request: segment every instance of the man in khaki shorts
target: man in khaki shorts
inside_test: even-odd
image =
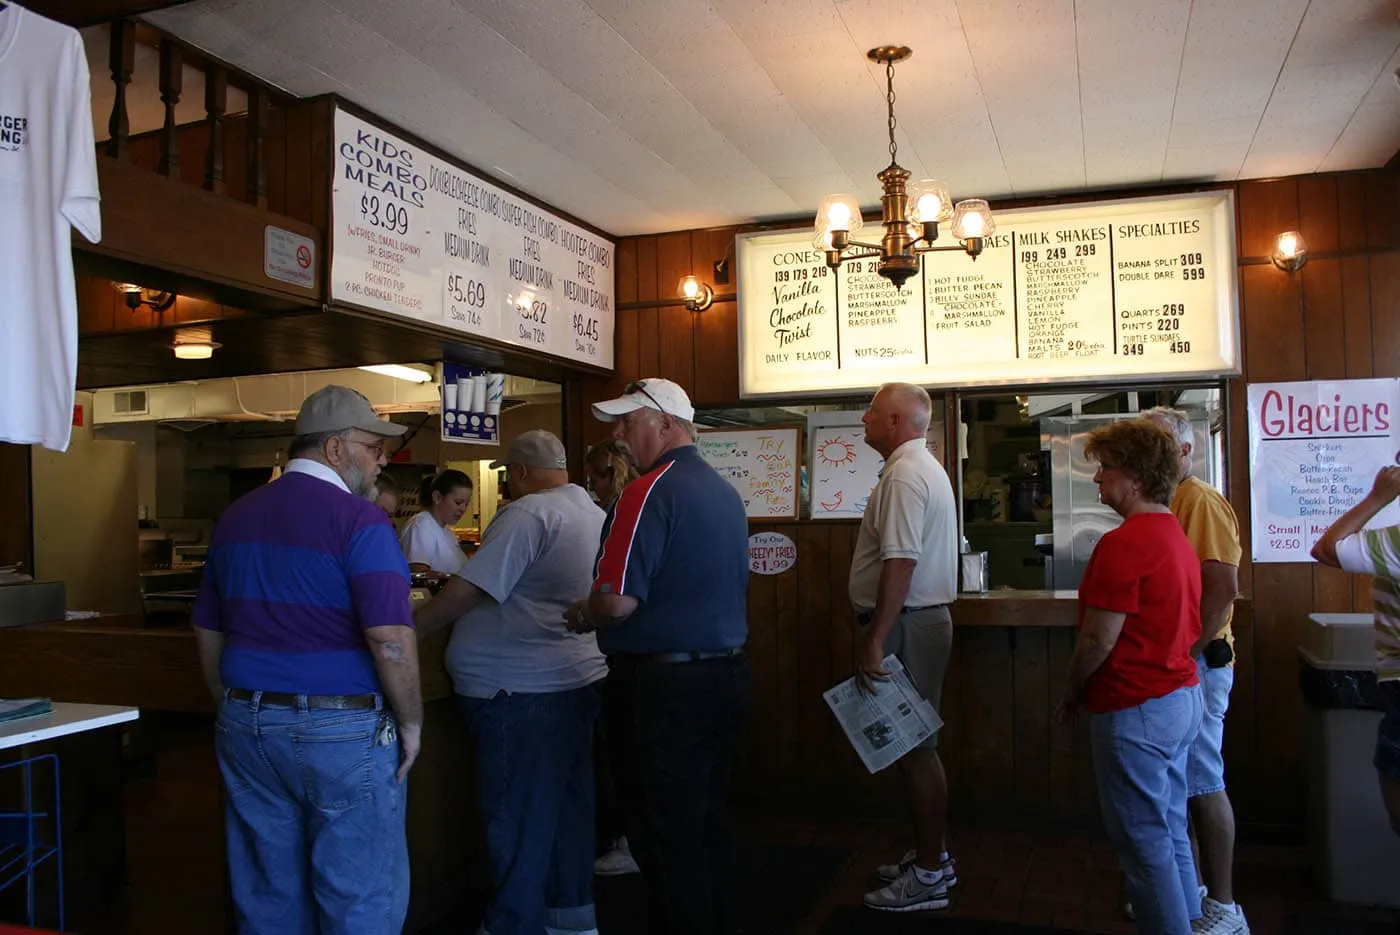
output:
[[[858,683],[865,689],[889,676],[882,659],[894,652],[923,696],[938,709],[953,636],[949,608],[956,595],[956,510],[950,481],[941,464],[928,452],[926,442],[932,403],[925,389],[910,384],[892,383],[879,388],[863,418],[866,442],[886,459],[882,474],[866,505],[853,555],[849,581],[850,599],[865,633],[855,666]],[[877,872],[888,884],[864,896],[866,906],[895,912],[945,908],[956,877],[944,844],[947,802],[947,779],[937,751],[937,732],[899,761],[913,809],[917,847],[896,864],[882,866]]]

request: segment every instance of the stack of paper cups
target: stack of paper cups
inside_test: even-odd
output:
[[[458,388],[455,382],[443,384],[443,400],[442,417],[444,424],[453,424],[455,420],[455,412],[458,407]]]
[[[473,410],[472,383],[470,377],[460,377],[456,380],[457,396],[457,409],[461,412],[469,412]]]
[[[484,412],[486,408],[487,394],[487,375],[483,373],[475,375],[471,377],[473,400],[472,412]]]
[[[486,402],[485,408],[487,413],[491,415],[499,415],[502,403],[505,380],[505,374],[499,373],[489,373],[487,377]]]

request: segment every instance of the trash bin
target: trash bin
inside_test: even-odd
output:
[[[1375,632],[1371,614],[1310,614],[1299,648],[1300,662],[1299,683],[1306,705],[1305,744],[1308,796],[1308,830],[1320,882],[1329,899],[1337,903],[1400,907],[1400,837],[1393,834],[1382,802],[1373,761],[1380,713],[1374,674]]]

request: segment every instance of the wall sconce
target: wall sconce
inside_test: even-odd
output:
[[[182,339],[177,337],[174,343],[170,345],[176,358],[187,360],[202,360],[212,358],[214,351],[222,345],[209,339]]]
[[[679,291],[685,302],[685,307],[692,312],[704,311],[710,307],[713,301],[714,295],[713,289],[707,284],[700,281],[693,275],[688,275],[681,280]]]
[[[143,304],[158,312],[167,310],[173,305],[176,299],[176,293],[157,290],[147,289],[133,283],[114,283],[114,288],[123,295],[127,306],[133,312]]]
[[[1288,231],[1277,235],[1273,252],[1271,256],[1272,262],[1280,269],[1291,272],[1301,269],[1306,263],[1308,250],[1302,235],[1296,231]]]

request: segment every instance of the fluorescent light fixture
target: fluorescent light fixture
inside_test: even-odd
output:
[[[199,360],[211,358],[215,349],[221,346],[218,343],[206,340],[196,340],[194,341],[177,341],[171,345],[176,358],[190,360]]]
[[[358,369],[414,383],[423,383],[430,382],[433,378],[432,374],[410,366],[395,364],[385,364],[383,365],[368,365],[359,367]]]

